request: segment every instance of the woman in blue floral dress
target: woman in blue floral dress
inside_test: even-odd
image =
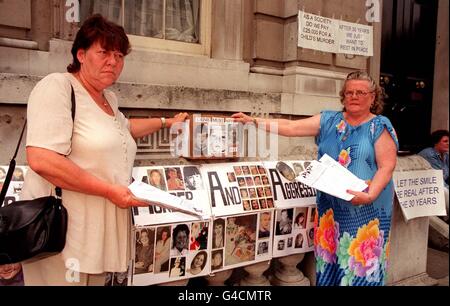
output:
[[[357,71],[349,74],[340,93],[344,108],[342,112],[324,111],[319,114],[306,119],[294,120],[252,118],[242,113],[234,114],[235,121],[244,123],[253,122],[261,128],[270,129],[270,123],[278,123],[278,134],[291,137],[300,136],[315,136],[319,152],[318,160],[326,153],[340,163],[358,177],[366,181],[369,186],[364,192],[346,191],[354,196],[351,201],[345,201],[322,192],[318,192],[317,201],[318,213],[315,217],[314,239],[317,275],[316,285],[321,286],[357,285],[362,286],[379,286],[385,284],[387,261],[389,254],[389,237],[394,193],[392,176],[396,163],[398,141],[394,130],[390,122],[386,117],[379,115],[382,111],[382,91],[366,72]]]

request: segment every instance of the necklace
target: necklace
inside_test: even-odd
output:
[[[91,92],[87,86],[85,84],[83,80],[80,76],[81,75],[76,75],[76,77],[81,84],[89,94],[95,102],[106,108],[107,108],[110,106],[108,100],[107,100],[102,92],[100,97],[96,98],[98,95],[98,94]],[[101,100],[101,102],[98,101]]]

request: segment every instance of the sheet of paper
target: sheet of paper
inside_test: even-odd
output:
[[[350,201],[354,196],[346,192],[346,190],[363,191],[369,186],[365,182],[357,177],[347,169],[329,156],[325,154],[319,161],[312,161],[310,165],[304,171],[300,173],[296,180],[316,189],[329,194],[347,201]]]
[[[195,206],[192,201],[187,200],[173,195],[167,192],[145,183],[143,182],[135,181],[130,185],[128,187],[135,197],[142,201],[147,202],[150,204],[155,204],[172,210],[181,212],[199,217],[201,219],[203,219],[203,212],[201,208]]]

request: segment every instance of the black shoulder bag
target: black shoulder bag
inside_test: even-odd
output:
[[[51,196],[43,197],[31,200],[13,202],[9,205],[0,208],[0,265],[7,264],[16,263],[33,258],[44,258],[61,252],[64,248],[66,240],[67,222],[67,211],[62,204],[61,198],[62,194],[61,188],[56,187],[55,192],[56,196]],[[16,164],[15,158],[16,158],[25,129],[26,125],[25,121],[18,144],[13,157],[10,163],[3,187],[0,194],[0,206],[2,205],[12,177]],[[75,94],[72,86],[71,91],[72,113],[72,121],[75,117]]]

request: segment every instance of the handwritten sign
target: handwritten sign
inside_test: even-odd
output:
[[[372,27],[370,26],[340,21],[338,35],[338,53],[352,54],[366,56],[373,56],[373,36]]]
[[[445,203],[443,187],[443,180],[442,171],[438,170],[424,170],[422,171],[394,172],[394,177],[395,189],[398,200],[406,221],[418,217],[431,216],[439,216],[446,215]]]
[[[373,27],[334,19],[299,11],[298,18],[298,46],[301,47],[325,52],[351,54],[365,56],[373,56]]]
[[[327,52],[336,52],[337,39],[336,32],[338,25],[337,21],[332,19],[316,15],[299,11],[299,34],[298,45],[302,47]]]

